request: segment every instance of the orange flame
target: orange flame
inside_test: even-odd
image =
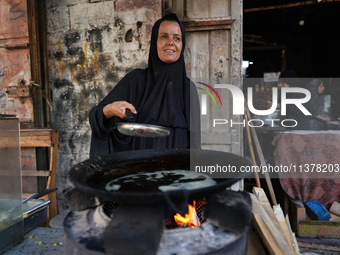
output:
[[[195,207],[196,205],[196,201],[193,201],[193,205],[188,204],[188,212],[184,217],[178,213],[174,216],[174,218],[178,226],[188,226],[192,228],[202,225],[197,215]]]

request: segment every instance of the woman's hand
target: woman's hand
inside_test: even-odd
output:
[[[328,116],[327,115],[323,116],[319,114],[320,115],[318,115],[315,117],[323,121],[328,122],[332,119]]]
[[[103,108],[103,113],[104,115],[107,119],[116,116],[122,118],[126,118],[125,113],[126,109],[130,109],[132,113],[136,114],[137,112],[134,106],[131,104],[125,101],[117,101],[107,105]]]
[[[324,119],[324,121],[328,122],[332,120],[331,119],[329,116],[325,116]]]

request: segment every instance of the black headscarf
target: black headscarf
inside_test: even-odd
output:
[[[308,103],[307,101],[306,107],[308,111],[313,115],[309,117],[308,125],[309,125],[308,129],[313,130],[323,130],[327,127],[326,126],[324,121],[318,118],[315,117],[319,115],[324,116],[326,116],[324,112],[323,107],[321,101],[320,95],[318,91],[318,89],[322,82],[322,80],[318,79],[313,79],[308,83],[307,88],[311,93],[311,98]]]
[[[185,29],[175,14],[168,14],[154,23],[152,30],[148,64],[148,68],[144,69],[137,69],[126,75],[104,99],[99,104],[91,110],[89,118],[92,130],[92,134],[90,156],[99,155],[121,151],[147,149],[188,148],[200,148],[200,126],[199,105],[197,93],[195,86],[189,79],[186,74],[184,58],[185,40]],[[109,130],[118,122],[126,121],[116,117],[105,119],[103,112],[103,107],[115,101],[126,101],[134,105],[137,111],[136,122],[140,123],[158,125],[172,128],[171,136],[164,138],[144,138],[124,136],[116,130]],[[157,45],[158,33],[160,25],[163,21],[177,22],[181,28],[182,38],[182,50],[179,58],[176,62],[168,64],[161,61],[158,56],[157,49]]]
[[[315,116],[319,115],[323,116],[325,115],[323,109],[320,99],[320,94],[318,93],[318,89],[322,82],[322,80],[318,79],[313,79],[308,83],[307,88],[311,93],[311,98],[307,104],[307,108],[313,116]]]
[[[155,23],[152,30],[150,47],[145,91],[141,101],[140,106],[137,110],[142,112],[137,117],[137,123],[139,119],[145,123],[152,123],[164,126],[169,126],[185,128],[189,127],[188,116],[189,105],[184,105],[189,103],[189,80],[186,74],[184,58],[185,38],[185,31],[183,26],[179,21],[175,14],[169,14],[164,17]],[[180,25],[182,36],[182,50],[179,58],[176,62],[169,64],[163,62],[159,59],[157,51],[157,41],[160,24],[164,21],[176,22]]]

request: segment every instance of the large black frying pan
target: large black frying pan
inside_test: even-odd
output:
[[[134,136],[152,138],[158,138],[165,137],[169,135],[171,130],[170,128],[164,127],[157,125],[143,124],[139,123],[135,123],[135,117],[133,113],[128,109],[127,108],[125,114],[129,122],[126,122],[116,123],[117,130],[121,133],[128,136]]]
[[[123,152],[102,156],[95,159],[84,161],[76,165],[70,170],[69,175],[71,182],[75,185],[76,189],[101,198],[105,200],[117,202],[124,204],[135,205],[154,205],[169,204],[173,206],[178,203],[183,204],[188,204],[192,199],[205,198],[215,193],[223,190],[249,174],[239,172],[241,166],[251,166],[250,162],[245,158],[234,154],[218,151],[200,150],[172,149],[167,150],[146,150]],[[181,169],[184,170],[194,170],[199,166],[202,168],[217,165],[221,167],[233,166],[237,171],[233,173],[223,173],[218,176],[210,175],[217,183],[211,186],[189,190],[183,189],[173,190],[164,192],[160,191],[153,192],[141,191],[136,192],[132,191],[107,191],[104,186],[110,181],[121,176],[144,172],[164,170],[168,171]]]

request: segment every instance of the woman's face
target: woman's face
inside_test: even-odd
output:
[[[157,44],[157,50],[158,56],[160,60],[166,63],[171,63],[175,62],[179,59],[182,49],[182,36],[180,27],[178,23],[169,21],[165,21],[160,24],[158,35]]]
[[[318,88],[318,94],[323,94],[325,88],[323,84],[324,83],[321,83]]]

